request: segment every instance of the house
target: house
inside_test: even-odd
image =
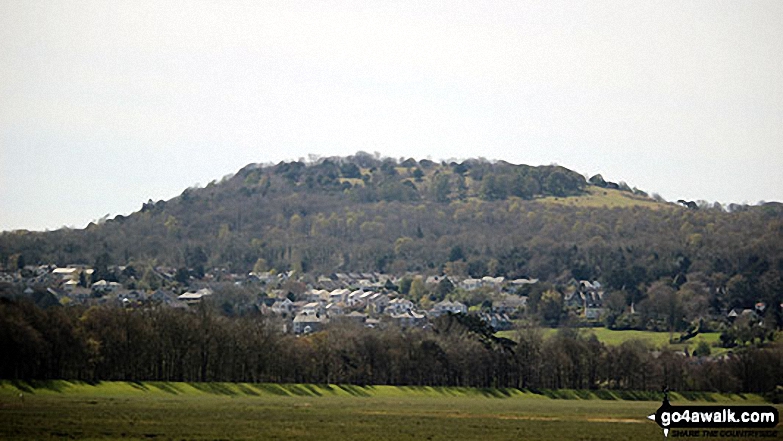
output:
[[[357,286],[361,288],[371,288],[377,286],[377,282],[376,284],[372,279],[368,278],[361,278],[363,279],[359,279],[356,283],[356,287]]]
[[[283,298],[285,299],[275,301],[270,308],[272,312],[278,315],[288,315],[293,312],[294,304],[289,298]]]
[[[372,291],[369,291],[365,292],[359,296],[359,301],[361,305],[367,305],[369,302],[370,298],[371,298],[376,295],[376,293]]]
[[[295,334],[307,334],[320,331],[328,324],[328,318],[322,316],[299,313],[293,320],[293,330]]]
[[[747,309],[733,308],[728,314],[728,318],[732,321],[740,317],[750,317],[750,320],[756,321],[760,318],[756,311],[751,309]]]
[[[481,319],[496,331],[503,330],[511,329],[513,324],[508,315],[504,314],[496,313],[480,313],[479,316]]]
[[[301,307],[298,314],[311,315],[322,315],[324,312],[324,308],[320,302],[310,302]]]
[[[527,293],[528,290],[526,288],[531,285],[538,283],[538,279],[519,278],[507,281],[505,288],[506,292],[519,293]]]
[[[349,307],[354,307],[361,306],[363,303],[361,297],[364,293],[365,292],[360,289],[354,291],[349,294],[347,302],[346,302]]]
[[[578,290],[564,296],[564,306],[575,310],[589,320],[599,320],[604,315],[605,311],[603,307],[603,291],[599,291],[592,285],[588,282],[582,281],[580,287],[585,290]],[[598,284],[598,282],[593,283]]]
[[[93,283],[91,287],[92,291],[98,293],[102,293],[113,292],[123,287],[119,282],[108,282],[105,280],[100,280],[100,281]]]
[[[258,273],[252,272],[248,275],[255,278],[260,282],[264,284],[270,284],[276,282],[279,277],[271,272],[267,271]]]
[[[188,304],[193,304],[198,303],[205,297],[213,294],[212,290],[208,288],[203,288],[195,292],[187,292],[177,297],[177,299],[184,302]]]
[[[371,296],[368,300],[368,304],[374,313],[378,314],[382,313],[389,304],[390,301],[388,295],[380,293],[376,293]]]
[[[501,276],[497,277],[492,277],[486,276],[481,279],[482,286],[486,286],[495,289],[499,289],[505,281],[505,278]]]
[[[341,303],[329,303],[324,309],[327,317],[334,317],[344,315],[345,307],[345,303],[339,302]]]
[[[459,283],[459,287],[460,287],[468,291],[477,289],[481,287],[482,285],[482,280],[478,279],[468,278],[469,279],[465,279]]]
[[[384,312],[390,315],[399,314],[404,314],[413,310],[414,306],[413,302],[407,299],[401,298],[397,298],[390,300],[386,307]]]
[[[317,302],[322,301],[327,304],[330,295],[330,291],[316,289],[312,289],[305,294],[305,299],[309,302]]]
[[[459,302],[453,302],[445,300],[438,303],[436,303],[430,311],[430,314],[436,317],[450,313],[455,314],[463,314],[467,313],[467,306]]]
[[[335,275],[337,282],[343,286],[348,286],[353,280],[349,275],[342,273],[336,273]]]
[[[580,311],[585,307],[585,295],[581,292],[577,290],[565,295],[563,300],[565,308],[571,308],[576,309]]]
[[[340,289],[336,289],[331,292],[328,299],[330,303],[347,303],[348,297],[351,293],[351,291],[347,289],[342,288]]]
[[[79,274],[79,268],[66,267],[68,268],[56,268],[52,270],[52,274],[59,278],[59,280],[78,280]]]
[[[585,318],[589,320],[593,320],[597,321],[601,319],[605,312],[605,309],[601,307],[591,307],[589,306],[584,310]]]
[[[401,327],[408,327],[421,326],[426,323],[426,318],[423,314],[419,313],[409,310],[409,311],[402,313],[397,314],[397,313],[390,315],[392,321]]]
[[[493,302],[492,309],[493,313],[508,315],[513,315],[520,311],[524,310],[526,308],[528,299],[526,296],[508,295],[498,302]]]

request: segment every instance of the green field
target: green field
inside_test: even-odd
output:
[[[628,330],[616,331],[601,327],[602,328],[584,328],[579,331],[585,336],[589,336],[592,332],[602,342],[607,345],[618,345],[625,341],[635,339],[647,342],[650,346],[658,348],[669,347],[675,350],[684,350],[687,346],[691,352],[699,342],[703,340],[710,344],[713,355],[719,354],[726,351],[722,348],[713,346],[719,341],[720,333],[708,333],[700,334],[684,343],[669,344],[669,333],[663,332]],[[499,331],[496,335],[512,339],[516,339],[517,331],[513,330],[507,331]],[[559,330],[550,328],[541,328],[542,334],[545,338],[554,335]],[[675,333],[674,338],[678,337],[680,333]]]
[[[584,392],[562,393],[573,398],[580,396],[594,399],[552,399],[545,396],[516,390],[376,386],[372,387],[212,383],[140,383],[110,382],[94,385],[58,381],[38,384],[33,389],[26,384],[0,383],[0,439],[76,439],[239,440],[262,439],[321,440],[376,440],[420,439],[429,440],[481,439],[559,439],[612,440],[663,439],[661,429],[644,417],[658,409],[658,401],[599,400]],[[757,396],[702,394],[702,398],[721,401],[760,402]]]

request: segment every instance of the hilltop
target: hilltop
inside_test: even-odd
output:
[[[190,188],[169,201],[148,201],[138,212],[76,230],[64,229],[46,233],[12,232],[0,234],[0,262],[10,269],[21,262],[43,264],[133,265],[140,274],[153,264],[199,272],[206,268],[224,268],[230,272],[267,271],[330,274],[340,271],[375,271],[398,274],[408,272],[478,276],[532,277],[551,282],[570,280],[600,280],[607,288],[642,293],[643,288],[663,278],[682,282],[695,273],[711,287],[725,286],[732,277],[742,276],[741,290],[748,292],[744,303],[750,303],[766,285],[775,286],[783,269],[783,211],[778,203],[754,207],[733,207],[732,211],[694,204],[689,208],[654,198],[623,183],[609,182],[599,175],[589,178],[560,166],[531,166],[472,159],[457,163],[389,159],[362,153],[342,158],[324,158],[308,163],[302,161],[247,165],[234,175],[200,188]]]

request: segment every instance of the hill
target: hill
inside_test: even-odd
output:
[[[730,212],[713,207],[689,208],[648,197],[644,192],[604,180],[600,175],[587,180],[576,172],[557,166],[535,167],[474,159],[456,163],[408,160],[400,161],[359,153],[351,157],[322,159],[312,163],[284,162],[274,165],[251,164],[219,182],[215,181],[203,188],[190,188],[169,201],[147,202],[138,212],[76,230],[63,229],[51,232],[7,232],[0,234],[0,261],[8,268],[24,263],[61,265],[81,263],[103,268],[109,265],[132,265],[139,277],[153,264],[192,270],[216,267],[239,273],[268,270],[328,274],[338,271],[377,271],[399,274],[410,272],[480,277],[501,275],[509,278],[532,277],[547,281],[600,280],[607,288],[630,292],[629,302],[644,287],[664,278],[682,284],[692,275],[713,290],[713,298],[719,302],[719,288],[731,287],[733,294],[725,306],[748,306],[781,290],[783,267],[783,211],[779,204],[735,208]]]

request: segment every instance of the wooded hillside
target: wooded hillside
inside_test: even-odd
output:
[[[338,271],[378,271],[401,274],[407,271],[464,276],[532,277],[555,283],[570,280],[599,280],[610,290],[624,290],[631,302],[654,282],[663,279],[680,286],[691,278],[706,284],[722,307],[748,307],[760,300],[776,306],[783,288],[783,209],[780,204],[724,208],[692,204],[692,208],[649,198],[645,193],[597,176],[588,180],[580,174],[558,166],[535,167],[473,159],[458,163],[437,163],[426,160],[396,160],[359,153],[351,157],[321,159],[310,163],[285,161],[276,165],[249,165],[234,175],[200,188],[189,188],[172,200],[145,203],[140,211],[77,230],[63,229],[51,232],[7,232],[0,235],[0,261],[8,268],[20,264],[69,264],[166,265],[177,268],[221,268],[240,273],[254,269],[329,274]]]

